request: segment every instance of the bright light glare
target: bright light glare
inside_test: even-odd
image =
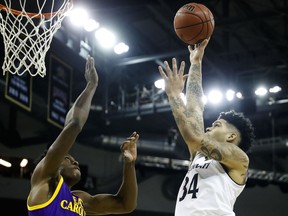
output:
[[[10,167],[13,165],[11,163],[0,158],[0,165],[2,165],[6,167]]]
[[[282,90],[281,87],[277,86],[275,86],[269,89],[270,94],[271,93],[276,93],[281,91]]]
[[[243,99],[243,96],[241,92],[237,92],[236,95],[237,98],[239,99]]]
[[[165,84],[164,79],[158,79],[160,80],[156,80],[154,83],[154,86],[159,89],[163,89],[164,91],[165,87]]]
[[[100,24],[96,21],[92,19],[88,19],[86,23],[85,21],[84,28],[87,32],[91,32],[99,28]]]
[[[266,95],[268,91],[267,90],[267,89],[263,87],[259,87],[259,88],[255,90],[255,94],[258,96],[262,96]]]
[[[207,97],[204,95],[203,94],[202,101],[204,105],[206,105],[208,101]]]
[[[221,91],[217,90],[211,90],[208,95],[208,101],[213,104],[217,104],[221,102],[223,97],[223,93],[222,95]]]
[[[109,48],[113,46],[114,46],[116,39],[115,35],[110,31],[105,28],[101,28],[95,32],[95,36],[96,38],[99,42],[101,46],[105,48]]]
[[[124,53],[128,52],[129,48],[129,46],[122,42],[118,44],[114,47],[114,52],[119,55]]]
[[[28,165],[28,160],[24,158],[23,158],[21,162],[20,163],[20,167],[26,167],[27,163]]]
[[[187,100],[185,95],[183,95],[185,94],[181,92],[180,95],[180,97],[185,105],[187,104]]]
[[[228,101],[232,101],[234,99],[235,95],[235,91],[231,90],[227,90],[226,94],[226,98]]]
[[[66,15],[70,18],[71,23],[77,26],[84,26],[84,24],[88,19],[88,14],[86,10],[81,8],[76,8],[72,10]]]

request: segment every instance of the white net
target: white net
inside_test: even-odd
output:
[[[53,36],[61,26],[62,21],[66,15],[66,13],[72,9],[72,0],[27,0],[17,0],[19,1],[11,0],[1,0],[0,5],[0,30],[3,37],[5,55],[4,58],[4,62],[2,66],[4,76],[8,72],[14,74],[22,75],[27,72],[32,76],[40,75],[43,78],[46,74],[45,60],[46,54],[50,47]],[[17,2],[18,6],[15,6],[15,2]],[[31,6],[31,2],[33,2],[33,6]]]

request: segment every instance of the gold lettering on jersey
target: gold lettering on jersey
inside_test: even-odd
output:
[[[83,207],[83,201],[79,198],[73,196],[73,203],[72,201],[62,200],[60,204],[61,208],[62,208],[69,211],[77,213],[80,216],[85,216],[86,214]]]

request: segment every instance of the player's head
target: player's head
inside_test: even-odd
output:
[[[67,184],[72,186],[76,184],[80,181],[81,177],[81,173],[78,161],[75,160],[72,156],[68,154],[64,158],[59,169],[60,174],[62,175],[64,179]]]
[[[251,146],[251,145],[254,141],[255,136],[254,135],[254,128],[250,120],[251,119],[246,118],[243,113],[237,112],[233,111],[235,110],[231,110],[226,112],[221,112],[218,118],[220,120],[222,119],[226,121],[232,128],[234,127],[238,133],[240,137],[237,138],[238,145],[243,151],[247,152]]]
[[[59,174],[62,175],[66,183],[67,183],[70,185],[74,185],[80,181],[81,177],[81,173],[78,161],[75,160],[71,155],[67,154],[64,158],[59,168]],[[46,157],[47,153],[48,150],[46,149],[34,162],[35,167],[41,162],[44,157]]]

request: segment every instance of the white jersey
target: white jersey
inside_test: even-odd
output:
[[[235,216],[233,208],[236,199],[243,190],[246,185],[240,185],[234,182],[227,174],[222,166],[218,161],[210,159],[201,153],[198,153],[193,160],[178,192],[175,211],[175,216]]]

